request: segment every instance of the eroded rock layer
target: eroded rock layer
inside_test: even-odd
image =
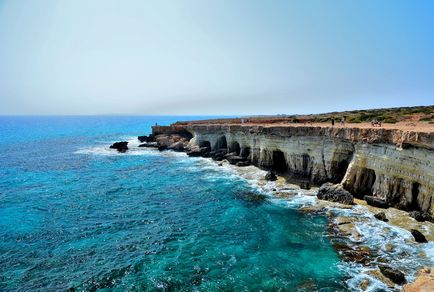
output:
[[[418,210],[434,214],[434,133],[429,133],[376,128],[372,129],[299,126],[295,127],[287,126],[220,125],[182,124],[175,124],[167,127],[161,126],[153,127],[153,135],[184,134],[189,133],[193,136],[189,143],[189,148],[205,144],[210,145],[211,151],[223,150],[246,158],[253,164],[265,169],[272,169],[281,173],[286,173],[289,177],[306,181],[317,185],[327,182],[340,183],[356,197],[374,196],[395,207],[406,210]]]

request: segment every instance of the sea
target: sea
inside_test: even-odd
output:
[[[357,290],[363,266],[345,263],[333,245],[329,219],[325,213],[312,213],[301,211],[300,206],[315,203],[315,196],[298,189],[291,200],[273,197],[270,183],[264,186],[259,183],[264,172],[251,166],[248,175],[244,175],[231,166],[219,166],[210,159],[188,158],[186,154],[138,147],[136,136],[150,134],[152,124],[167,125],[176,121],[209,118],[193,116],[2,116],[0,123],[0,291],[320,291],[340,291]],[[410,235],[399,229],[389,235],[391,241],[402,239],[402,247],[410,257],[404,258],[406,267],[416,268],[424,264],[432,264],[432,258],[422,262],[414,256],[422,250],[404,243]],[[366,236],[367,244],[378,245],[377,225],[359,226],[359,231]],[[130,150],[124,154],[108,148],[114,141],[129,141]],[[375,288],[389,289],[379,282]]]

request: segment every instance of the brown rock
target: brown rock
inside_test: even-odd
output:
[[[400,285],[407,283],[404,275],[401,271],[393,269],[387,266],[379,266],[379,268],[382,274],[388,278],[393,282]]]
[[[424,268],[419,271],[419,275],[413,283],[406,284],[403,288],[403,292],[429,292],[434,291],[434,267],[430,268]]]

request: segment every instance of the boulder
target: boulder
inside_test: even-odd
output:
[[[434,223],[433,217],[428,213],[427,212],[415,211],[411,211],[410,213],[409,211],[409,216],[420,222],[429,221]]]
[[[270,170],[270,172],[269,170],[265,176],[265,180],[272,181],[278,180],[277,179],[276,173],[272,170]]]
[[[214,155],[216,156],[212,156],[212,159],[216,161],[222,161],[224,159],[223,156],[222,156]]]
[[[250,165],[250,161],[240,161],[236,163],[236,167],[237,166],[241,167],[248,166]]]
[[[193,157],[210,157],[210,152],[208,147],[202,147],[194,146],[191,150],[186,152],[188,156]]]
[[[202,147],[200,148],[201,154],[201,156],[204,157],[210,157],[210,151],[209,147]]]
[[[210,157],[211,156],[213,160],[218,161],[222,161],[227,153],[227,149],[225,148],[220,149],[215,151],[211,151],[210,153]]]
[[[427,241],[427,240],[423,234],[419,231],[415,229],[411,229],[410,231],[414,238],[416,242],[422,243],[426,243]]]
[[[373,196],[364,196],[364,200],[366,201],[368,205],[379,208],[388,208],[389,206],[387,202],[383,200]]]
[[[168,146],[166,145],[159,145],[158,148],[159,151],[163,151],[168,149]]]
[[[237,153],[235,152],[231,152],[226,154],[222,157],[227,158],[231,156],[237,156]]]
[[[307,180],[306,182],[302,182],[300,183],[300,187],[301,189],[310,190],[311,186],[310,188],[310,184]]]
[[[233,165],[238,163],[239,162],[244,162],[246,159],[240,156],[228,156],[230,157],[226,157],[226,158],[230,164],[234,164]]]
[[[117,142],[113,143],[110,147],[111,149],[115,149],[119,152],[124,153],[128,150],[128,142],[124,141],[120,142]]]
[[[201,150],[197,147],[196,147],[194,148],[193,148],[189,151],[186,152],[186,154],[190,157],[198,157],[202,156],[202,154]]]
[[[180,151],[178,152],[183,151],[184,151],[184,143],[181,141],[177,141],[179,142],[176,142],[172,144],[168,147],[169,150]]]
[[[317,195],[318,199],[341,203],[344,204],[351,205],[354,203],[354,199],[352,195],[347,191],[340,184],[324,183],[319,189]]]
[[[405,284],[406,282],[405,276],[404,275],[401,271],[393,269],[387,266],[379,266],[379,268],[381,272],[384,276],[388,278],[395,283],[399,285]]]
[[[380,212],[376,214],[375,213],[374,217],[379,220],[386,222],[388,222],[389,221],[386,216],[384,212]]]

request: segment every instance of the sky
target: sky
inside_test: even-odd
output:
[[[434,104],[434,1],[371,0],[359,1],[336,0],[332,1],[312,0],[300,1],[282,0],[258,1],[254,0],[108,1],[88,0],[52,1],[0,0],[0,114],[83,115],[102,114],[234,115],[319,113],[331,111]]]

